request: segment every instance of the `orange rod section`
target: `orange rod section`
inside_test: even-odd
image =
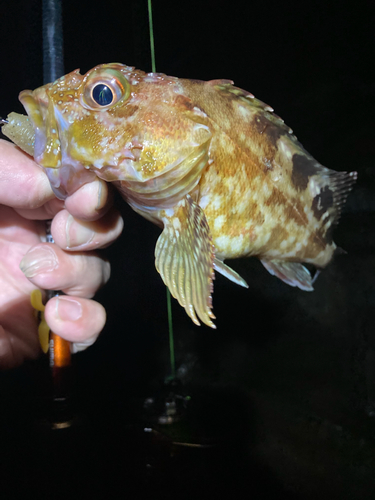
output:
[[[52,367],[57,368],[65,367],[70,365],[71,359],[70,342],[63,339],[54,333],[52,331],[50,334],[50,363]]]

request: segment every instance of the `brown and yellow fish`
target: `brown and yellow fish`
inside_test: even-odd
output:
[[[33,130],[22,115],[11,114],[3,131],[29,153],[33,153],[36,161],[45,168],[56,196],[63,198],[96,176],[115,184],[125,199],[135,211],[164,228],[155,246],[156,267],[165,283],[195,323],[200,324],[197,318],[213,328],[212,297],[214,270],[243,286],[248,285],[236,272],[224,263],[225,258],[257,256],[267,270],[288,284],[308,291],[313,289],[311,274],[301,263],[306,262],[322,269],[330,262],[336,247],[332,239],[332,230],[340,215],[341,209],[356,178],[356,173],[336,172],[323,167],[305,151],[292,132],[269,106],[258,100],[251,94],[234,86],[230,80],[198,81],[146,73],[124,65],[114,63],[97,66],[83,76],[76,70],[52,83],[34,90],[21,92],[20,99],[28,114]],[[35,145],[27,142],[35,131]],[[25,129],[26,139],[15,131]]]

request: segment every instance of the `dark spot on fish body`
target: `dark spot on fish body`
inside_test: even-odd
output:
[[[262,171],[264,175],[268,176],[270,172],[274,171],[275,167],[274,165],[275,159],[278,153],[278,140],[286,134],[282,129],[276,125],[263,114],[256,114],[251,123],[249,123],[249,140],[252,145],[249,150],[249,144],[246,144],[244,148],[246,151],[249,157],[253,156],[253,160],[257,167]],[[254,151],[257,151],[256,155],[254,155]]]
[[[129,118],[137,112],[139,108],[139,106],[131,104],[125,104],[114,108],[107,111],[110,115],[114,116],[117,118]]]
[[[333,230],[334,226],[332,224],[328,226],[328,229],[326,226],[319,231],[319,234],[322,239],[327,243],[325,244],[331,245],[333,242]]]
[[[333,206],[334,200],[333,191],[328,187],[330,186],[325,186],[317,196],[313,200],[312,205],[312,209],[315,217],[320,220],[323,215],[327,210]]]
[[[181,94],[177,95],[174,101],[174,104],[181,109],[190,110],[190,111],[194,109],[194,105],[190,98],[187,97]]]
[[[253,122],[254,129],[261,135],[267,138],[270,144],[276,149],[277,143],[280,137],[287,133],[280,127],[276,125],[268,118],[263,114],[256,114],[255,118]]]
[[[291,179],[294,186],[299,190],[306,190],[310,177],[318,173],[316,166],[316,162],[304,155],[298,154],[297,153],[293,155],[292,161],[293,167]]]
[[[273,171],[274,169],[274,165],[273,167],[272,161],[265,157],[262,160],[262,169],[265,174],[267,174],[269,171]]]

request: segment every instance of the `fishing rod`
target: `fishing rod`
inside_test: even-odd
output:
[[[72,417],[70,405],[70,399],[72,391],[72,376],[71,353],[70,343],[51,331],[49,338],[49,363],[52,375],[52,402],[51,423],[53,428],[62,428],[70,426]],[[43,83],[45,84],[54,81],[64,74],[63,49],[62,6],[62,0],[43,0],[42,7],[43,59]],[[51,220],[46,221],[46,241],[50,243],[55,243],[51,233]],[[62,291],[47,290],[47,299],[49,300],[54,297],[61,295]]]

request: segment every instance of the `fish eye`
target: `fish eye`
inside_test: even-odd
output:
[[[109,105],[113,102],[114,98],[113,92],[109,86],[102,83],[98,83],[100,84],[95,85],[92,89],[91,95],[93,100],[99,105],[101,106],[105,106]]]
[[[130,85],[128,81],[123,75],[121,71],[109,69],[100,69],[94,71],[88,75],[84,84],[83,92],[80,99],[81,103],[85,108],[96,111],[110,108],[118,103],[127,99],[130,94]]]

